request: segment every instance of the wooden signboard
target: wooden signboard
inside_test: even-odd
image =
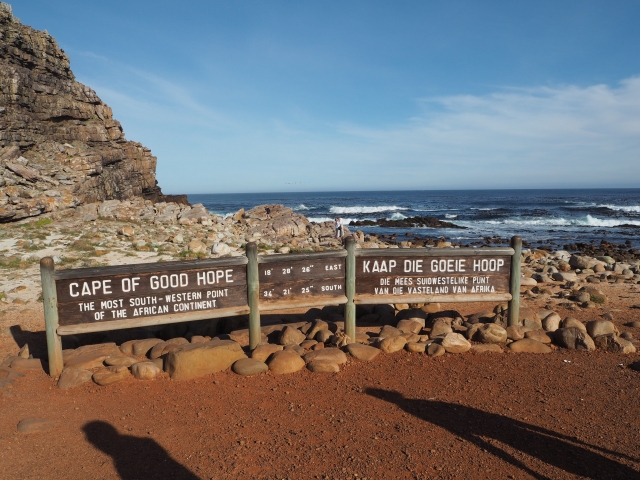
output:
[[[293,308],[299,306],[318,306],[322,305],[346,303],[345,282],[345,264],[346,250],[337,251],[301,254],[262,256],[258,257],[259,297],[259,307],[262,311],[285,308]]]
[[[142,326],[159,322],[149,317],[168,317],[172,322],[180,321],[180,315],[186,320],[209,318],[248,312],[246,270],[246,257],[239,257],[231,259],[161,263],[86,269],[62,270],[54,273],[59,321],[58,333],[65,334],[72,330],[79,332],[96,331],[123,327],[123,325]],[[104,325],[115,321],[119,325]]]
[[[475,249],[467,248],[441,250],[407,249],[382,251],[378,250],[356,250],[356,295],[354,301],[357,304],[446,302],[501,301],[511,300],[510,285],[511,264],[513,249],[509,248]]]
[[[41,259],[41,273],[50,373],[53,377],[62,371],[61,335],[111,330],[222,317],[249,313],[249,347],[254,349],[261,341],[260,312],[279,309],[345,304],[345,334],[355,339],[355,304],[494,301],[510,301],[508,324],[518,324],[521,238],[513,236],[511,248],[493,248],[356,250],[355,239],[348,237],[345,250],[301,254],[258,256],[256,243],[247,244],[246,256],[227,258],[55,271],[53,260],[49,257]]]

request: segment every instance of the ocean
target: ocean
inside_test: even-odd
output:
[[[260,204],[273,203],[284,204],[315,222],[331,220],[339,215],[347,225],[352,220],[400,219],[416,216],[428,216],[454,223],[467,229],[437,228],[414,228],[350,227],[369,233],[388,235],[397,234],[399,240],[413,236],[424,238],[443,238],[464,245],[469,245],[490,237],[499,237],[506,242],[512,235],[518,235],[533,246],[549,245],[557,249],[566,244],[583,243],[599,243],[603,240],[619,244],[630,242],[635,248],[640,247],[640,189],[564,189],[560,190],[473,190],[421,191],[383,191],[235,194],[198,194],[188,195],[190,203],[202,203],[210,212],[225,216],[232,214],[242,208],[248,209]]]

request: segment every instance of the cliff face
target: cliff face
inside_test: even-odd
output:
[[[154,201],[166,200],[157,184],[155,175],[156,159],[147,148],[138,143],[126,140],[120,123],[113,118],[111,108],[103,103],[92,89],[77,82],[70,68],[69,58],[50,35],[23,25],[14,17],[8,4],[0,2],[0,221],[10,221],[83,204],[112,199],[127,199],[138,196]]]

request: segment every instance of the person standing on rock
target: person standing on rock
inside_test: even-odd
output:
[[[342,238],[343,234],[343,227],[342,220],[340,217],[336,217],[334,225],[335,225],[335,232],[336,238]]]
[[[271,219],[271,211],[270,207],[266,206],[268,207],[265,207],[265,210],[267,219]]]

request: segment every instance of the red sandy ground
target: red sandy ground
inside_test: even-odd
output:
[[[520,354],[450,354],[437,358],[403,352],[379,356],[372,364],[351,360],[339,374],[314,374],[306,370],[286,376],[243,377],[227,372],[179,383],[164,377],[147,383],[131,379],[108,387],[87,384],[69,391],[60,391],[45,373],[31,373],[14,383],[14,397],[0,397],[0,477],[10,479],[198,479],[304,479],[309,478],[366,479],[487,479],[640,478],[640,373],[625,367],[640,356],[560,351],[544,355]],[[627,308],[639,300],[634,286],[621,285],[607,293],[614,301],[619,328],[640,337],[640,330],[622,327],[623,322],[638,319],[640,311]],[[30,417],[58,420],[58,426],[49,432],[22,434],[15,429],[19,420]],[[571,314],[585,320],[595,318],[603,311],[559,311],[562,316]],[[487,305],[451,305],[464,313],[481,310]]]

